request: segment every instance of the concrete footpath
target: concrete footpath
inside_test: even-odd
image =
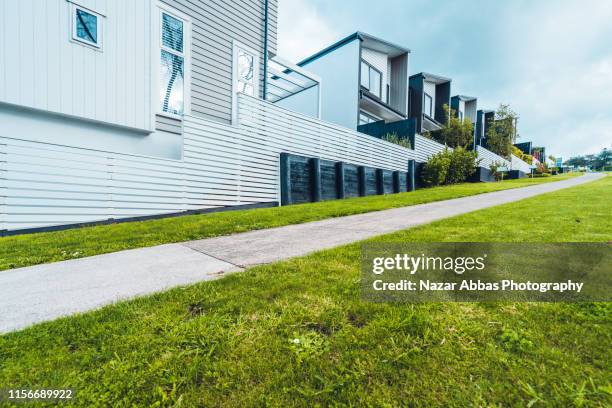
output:
[[[40,322],[94,309],[117,301],[160,291],[173,287],[217,278],[226,273],[239,271],[250,266],[304,255],[314,251],[326,249],[454,216],[578,185],[601,178],[604,174],[588,174],[581,177],[555,182],[418,205],[249,232],[228,236],[130,250],[0,272],[0,333],[12,331]]]

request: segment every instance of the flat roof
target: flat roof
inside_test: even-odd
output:
[[[477,98],[475,97],[463,95],[456,95],[451,98],[456,98],[462,101],[466,101],[467,102],[477,100]]]
[[[420,73],[409,76],[411,78],[422,76],[425,80],[438,84],[446,82],[450,82],[453,81],[449,78],[424,72]]]
[[[319,58],[357,39],[361,40],[365,47],[387,53],[392,57],[406,53],[411,53],[410,49],[406,48],[400,46],[378,38],[369,34],[358,31],[345,37],[331,45],[325,48],[297,63],[298,66],[302,66]]]

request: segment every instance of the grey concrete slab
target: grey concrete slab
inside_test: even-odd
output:
[[[93,309],[116,301],[156,292],[172,287],[215,278],[222,272],[233,272],[239,270],[236,266],[193,250],[178,244],[171,244],[153,247],[130,250],[84,258],[0,272],[0,333],[19,329],[35,323]]]
[[[589,174],[579,178],[449,200],[294,225],[196,241],[123,251],[114,253],[0,272],[0,333],[20,329],[36,323],[75,313],[88,311],[116,301],[161,291],[173,287],[216,278],[225,273],[239,271],[243,267],[282,260],[400,230],[465,213],[534,196],[585,183],[604,176],[596,174]]]

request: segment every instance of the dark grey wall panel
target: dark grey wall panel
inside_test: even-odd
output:
[[[378,194],[377,183],[376,169],[365,167],[365,195],[374,195]]]
[[[407,172],[399,172],[399,192],[406,192],[407,190],[407,183],[408,181]]]
[[[292,156],[290,162],[290,184],[291,188],[290,193],[292,203],[302,203],[311,202],[312,198],[311,190],[312,184],[312,164],[310,159],[298,156]]]
[[[383,194],[390,194],[394,193],[393,182],[393,172],[388,170],[384,170],[382,171],[383,179],[383,183],[382,185],[383,189]]]
[[[344,171],[344,179],[345,183],[344,188],[345,198],[353,197],[359,197],[359,189],[358,168],[356,165],[345,164]]]
[[[336,169],[336,162],[321,160],[320,163],[321,187],[321,196],[322,200],[328,200],[337,199],[337,185],[336,176],[337,178]]]

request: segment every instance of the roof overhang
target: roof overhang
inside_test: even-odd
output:
[[[478,98],[474,97],[463,95],[455,95],[457,96],[453,96],[453,98],[456,98],[460,100],[461,101],[467,102],[476,101],[477,99]]]
[[[403,54],[410,53],[410,50],[401,46],[397,45],[362,32],[358,32],[357,34],[362,41],[362,46],[367,48],[387,54],[391,58],[393,58]]]
[[[312,55],[297,63],[298,66],[302,66],[311,62],[339,48],[356,40],[360,40],[365,47],[382,52],[386,53],[392,58],[405,53],[410,53],[409,49],[400,46],[375,37],[363,32],[359,32],[359,31],[343,38],[335,43]]]
[[[410,76],[410,78],[418,77],[422,77],[424,81],[431,82],[437,85],[448,82],[449,82],[453,81],[449,78],[436,75],[432,74],[423,72]]]

